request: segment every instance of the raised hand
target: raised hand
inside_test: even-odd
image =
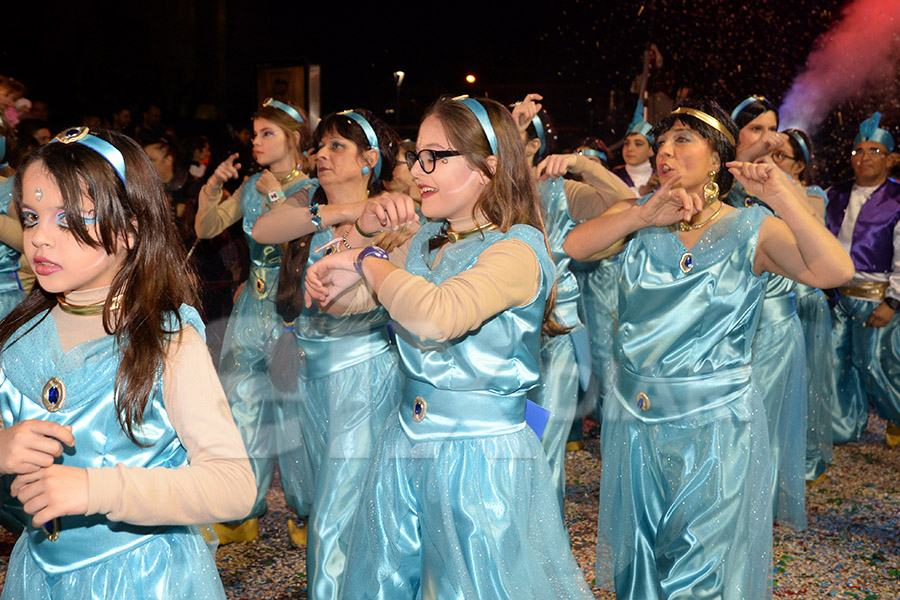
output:
[[[305,294],[304,300],[307,307],[312,307],[313,300],[325,306],[361,279],[361,274],[356,270],[355,263],[359,250],[336,253],[326,256],[307,267],[305,275]]]
[[[8,428],[0,429],[0,473],[9,474],[33,473],[42,468],[51,466],[56,458],[62,455],[63,446],[75,446],[75,440],[70,427],[65,427],[53,422],[34,420],[26,420],[17,423]]]
[[[562,177],[575,167],[579,156],[575,154],[555,154],[547,157],[540,162],[535,168],[535,173],[538,180],[543,181],[549,179]]]
[[[534,116],[538,114],[542,107],[540,102],[543,98],[540,94],[535,93],[531,93],[525,96],[523,101],[517,104],[512,111],[512,117],[520,132],[524,132],[531,123]]]
[[[277,178],[268,169],[264,169],[261,173],[260,177],[257,179],[256,186],[257,191],[263,194],[266,194],[274,190],[283,189]]]
[[[23,474],[16,477],[11,486],[11,493],[20,500],[25,511],[33,516],[34,527],[40,527],[58,517],[70,515],[84,515],[88,508],[88,477],[86,469],[54,464],[31,473]]]
[[[761,158],[769,155],[787,142],[787,135],[782,133],[767,131],[751,144],[745,148],[741,150],[736,159],[741,162],[755,162]]]
[[[732,174],[745,188],[748,193],[762,199],[776,211],[780,213],[779,207],[785,202],[792,201],[797,202],[803,200],[800,190],[792,183],[786,174],[771,161],[765,161],[756,163],[733,161],[725,164]]]
[[[696,194],[690,194],[682,188],[672,188],[682,178],[679,173],[668,179],[645,203],[637,207],[639,220],[646,226],[668,226],[681,221],[689,222],[694,215],[702,211],[705,205],[703,200]]]
[[[418,224],[419,218],[415,210],[415,204],[410,196],[396,192],[385,192],[370,199],[359,218],[358,222],[361,229],[367,233],[373,233],[385,230],[396,230],[405,225]]]
[[[217,167],[207,182],[214,187],[221,187],[227,181],[231,179],[235,179],[239,177],[239,169],[242,166],[234,161],[239,157],[239,153],[234,153],[227,158],[221,163]]]

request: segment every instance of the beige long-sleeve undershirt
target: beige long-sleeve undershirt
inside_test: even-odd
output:
[[[402,268],[384,278],[376,298],[388,311],[393,319],[407,330],[423,339],[441,342],[456,338],[481,326],[483,322],[506,309],[525,305],[532,301],[539,290],[541,273],[538,261],[533,249],[521,240],[509,239],[492,244],[481,253],[473,266],[437,285],[402,269],[409,243],[391,254],[391,262]],[[361,288],[344,312],[363,312],[374,307],[374,301],[367,289]]]
[[[89,493],[87,514],[102,514],[111,520],[141,525],[180,525],[239,520],[248,515],[256,496],[255,479],[242,441],[206,346],[198,332],[188,325],[169,342],[163,369],[163,402],[177,435],[187,452],[189,465],[172,469],[161,467],[151,468],[131,467],[120,464],[110,467],[87,469]],[[64,313],[58,306],[50,311],[57,327],[62,348],[66,350],[80,343],[106,335],[102,323],[102,316],[80,316]],[[104,297],[109,288],[67,295],[68,302],[86,304]]]
[[[601,165],[596,164],[583,157],[579,157],[579,173],[583,179],[583,183],[568,179],[564,179],[564,188],[571,216],[577,222],[584,221],[602,214],[619,201],[635,197],[634,192],[616,175]]]
[[[232,195],[222,200],[223,192],[220,187],[215,193],[211,185],[207,184],[202,187],[198,199],[198,207],[195,219],[195,233],[199,239],[209,239],[215,237],[243,217],[240,201],[244,186],[243,182]]]

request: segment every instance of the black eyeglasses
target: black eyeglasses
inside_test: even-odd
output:
[[[777,161],[781,161],[785,159],[796,160],[796,157],[789,155],[782,151],[775,151],[772,155],[773,160]]]
[[[439,159],[443,159],[455,156],[460,156],[461,152],[454,150],[439,150],[423,149],[418,152],[410,151],[406,151],[406,163],[411,171],[414,165],[418,161],[419,165],[424,173],[428,174],[433,172],[435,168],[435,162]]]

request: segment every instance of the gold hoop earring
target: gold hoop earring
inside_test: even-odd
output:
[[[715,180],[717,173],[715,170],[711,170],[708,174],[709,180],[703,187],[703,196],[707,204],[712,204],[719,199],[719,186]]]

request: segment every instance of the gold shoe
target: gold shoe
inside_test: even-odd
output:
[[[289,538],[292,545],[298,548],[307,546],[308,528],[308,524],[304,523],[301,528],[296,526],[293,520],[288,519],[288,528]]]
[[[814,480],[811,481],[807,480],[806,483],[806,488],[810,488],[817,485],[822,483],[825,479],[825,472],[824,472]]]
[[[225,523],[215,523],[211,525],[219,540],[219,544],[223,545],[236,542],[243,542],[255,540],[258,536],[259,531],[257,518],[253,518],[244,521],[236,525]]]
[[[895,447],[900,446],[900,426],[897,425],[891,422],[887,422],[886,427],[886,432],[885,439],[887,446],[892,448]]]
[[[581,440],[576,440],[574,441],[570,441],[566,443],[566,451],[576,451],[584,449],[584,442]]]

